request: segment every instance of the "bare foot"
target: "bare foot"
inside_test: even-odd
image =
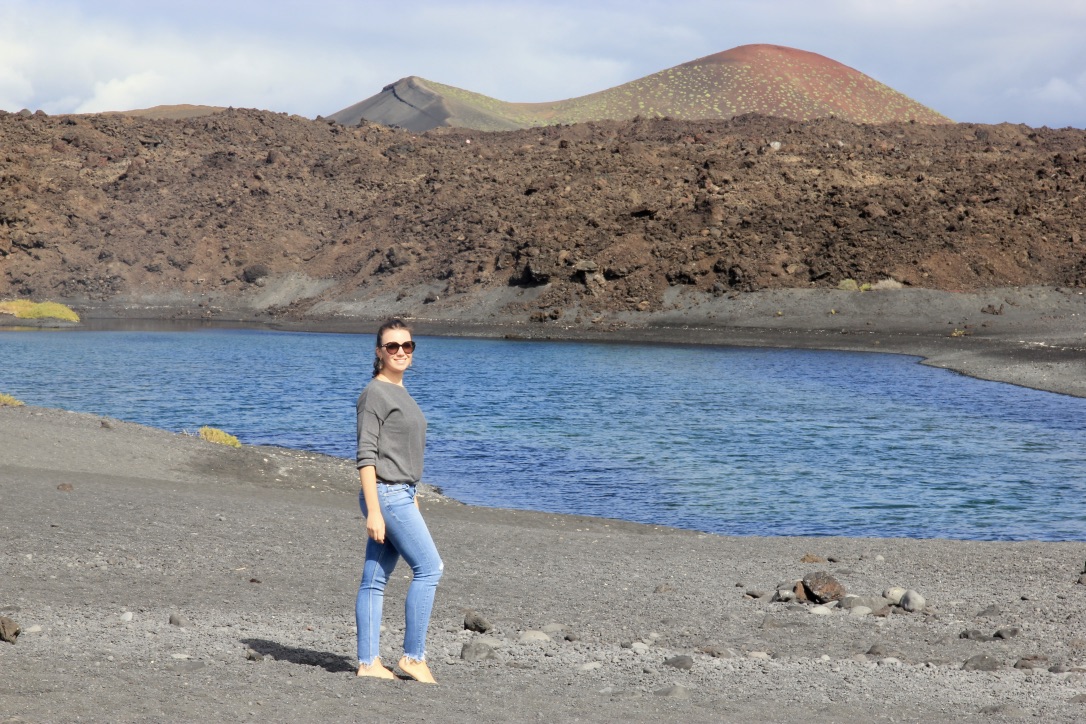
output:
[[[368,677],[392,680],[396,678],[394,673],[383,665],[377,657],[372,664],[368,665],[360,664],[356,677]]]
[[[431,673],[425,661],[417,661],[404,655],[400,660],[398,664],[399,669],[409,677],[417,681],[424,683],[437,684]]]

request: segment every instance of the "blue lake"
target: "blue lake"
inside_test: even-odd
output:
[[[991,539],[1086,540],[1086,400],[982,381],[919,365],[915,358],[878,354],[739,348],[545,342],[419,337],[415,363],[405,382],[429,418],[426,480],[465,503],[610,517],[728,534],[889,536]],[[373,336],[206,329],[176,332],[0,332],[0,390],[32,404],[94,413],[189,433],[206,424],[230,431],[246,443],[283,445],[354,458],[354,402],[370,375]]]

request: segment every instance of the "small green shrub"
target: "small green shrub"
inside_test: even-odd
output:
[[[4,393],[0,393],[0,407],[11,407],[24,406],[23,402],[10,395]]]
[[[198,434],[203,440],[210,442],[238,448],[242,447],[240,441],[234,436],[219,429],[208,426],[204,426],[199,429]]]
[[[65,305],[54,302],[33,302],[29,300],[9,300],[0,302],[0,313],[7,313],[21,319],[34,319],[53,318],[77,323],[81,320],[73,310]]]

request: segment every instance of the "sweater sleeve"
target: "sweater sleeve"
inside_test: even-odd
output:
[[[357,442],[356,465],[358,469],[368,466],[376,467],[378,456],[378,443],[380,436],[382,421],[374,407],[373,402],[368,394],[369,390],[365,390],[359,397],[356,405],[357,423]]]

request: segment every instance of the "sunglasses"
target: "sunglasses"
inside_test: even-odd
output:
[[[385,351],[390,354],[395,354],[399,352],[402,346],[405,353],[409,355],[412,354],[416,347],[416,343],[413,341],[408,341],[404,343],[394,342],[389,342],[379,346],[384,348]]]

